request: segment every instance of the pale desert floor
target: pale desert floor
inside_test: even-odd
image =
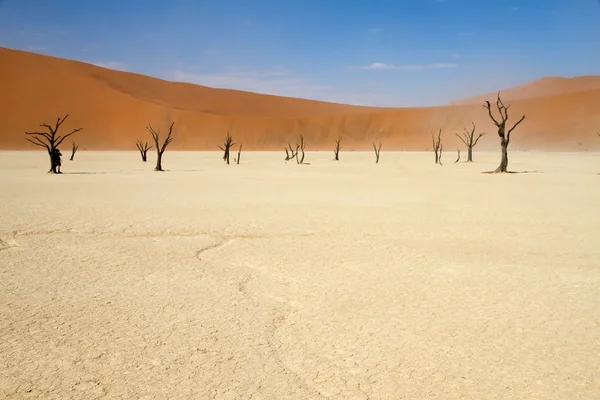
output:
[[[600,154],[511,152],[511,169],[533,173],[502,175],[481,174],[498,166],[498,153],[475,153],[475,164],[453,164],[455,154],[446,154],[444,167],[434,165],[431,153],[381,153],[381,164],[375,165],[373,153],[342,153],[340,163],[331,162],[331,153],[308,153],[306,166],[283,162],[282,153],[243,153],[242,165],[223,165],[219,153],[165,152],[164,166],[169,172],[153,173],[154,152],[144,165],[136,152],[79,152],[74,162],[64,161],[64,176],[47,175],[48,157],[44,152],[0,152],[0,398],[87,399],[190,399],[600,399]]]

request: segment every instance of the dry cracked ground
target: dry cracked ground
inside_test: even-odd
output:
[[[340,162],[332,162],[330,153],[308,153],[309,165],[286,164],[280,153],[247,153],[241,165],[224,165],[217,153],[167,152],[164,158],[165,173],[152,172],[152,158],[144,165],[133,152],[80,152],[74,162],[65,161],[62,176],[46,175],[47,155],[41,152],[0,152],[0,398],[22,399],[598,399],[600,387],[600,154],[511,153],[511,167],[522,174],[487,175],[480,172],[496,168],[497,153],[475,153],[476,163],[436,166],[430,153],[383,153],[377,166],[371,153],[342,153]]]

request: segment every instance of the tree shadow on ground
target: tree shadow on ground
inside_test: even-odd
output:
[[[489,171],[481,172],[484,174],[499,174],[497,175],[506,174],[526,174],[543,173],[543,171],[537,170],[526,170],[524,171],[509,171],[503,172]]]

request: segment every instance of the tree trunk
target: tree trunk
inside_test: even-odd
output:
[[[50,163],[50,170],[47,172],[49,173],[56,174],[60,173],[58,171],[58,165],[56,162],[56,161],[55,157],[53,157],[51,152],[49,153]]]
[[[501,141],[501,145],[502,155],[501,162],[499,166],[495,171],[497,173],[503,173],[507,172],[508,161],[508,157],[507,152],[508,142],[507,140],[502,138]]]
[[[162,154],[161,152],[157,152],[157,161],[156,166],[154,170],[157,171],[163,171],[162,166]]]
[[[473,161],[472,158],[472,147],[469,147],[468,150],[468,157],[467,162],[471,162]]]
[[[435,163],[438,164],[439,162],[439,158],[437,150],[435,150]]]
[[[142,159],[143,162],[147,162],[147,153],[145,151],[141,151],[141,155]]]

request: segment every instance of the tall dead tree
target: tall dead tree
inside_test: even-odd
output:
[[[467,147],[468,151],[467,162],[473,162],[472,155],[472,151],[475,146],[481,137],[482,137],[488,133],[481,131],[475,139],[475,134],[476,126],[472,121],[472,129],[469,131],[466,127],[463,132],[459,134],[455,134]]]
[[[296,157],[296,154],[294,150],[291,145],[292,144],[288,144],[289,148],[289,151],[288,148],[284,148],[286,152],[286,156],[285,161],[288,161]]]
[[[379,142],[378,147],[373,141],[373,147],[375,152],[376,158],[376,163],[380,162],[379,161],[380,155],[380,151],[383,143]]]
[[[241,143],[237,154],[237,158],[235,160],[236,164],[239,164],[240,162],[242,146],[242,145]]]
[[[220,149],[224,151],[223,160],[228,164],[230,164],[230,149],[235,145],[229,131],[227,131],[227,133],[223,147],[222,146],[218,146]]]
[[[147,154],[148,150],[152,148],[154,146],[149,145],[148,142],[136,141],[136,146],[140,152],[143,163],[147,161]]]
[[[160,135],[160,131],[156,131],[152,128],[150,124],[145,128],[150,132],[155,143],[155,147],[157,152],[157,160],[156,165],[154,171],[163,171],[162,166],[162,156],[166,148],[173,140],[171,136],[173,130],[174,122],[170,125],[168,134],[161,146],[159,143]]]
[[[77,144],[73,141],[72,142],[72,152],[70,157],[70,161],[72,161],[74,160],[74,156],[79,147],[79,145],[75,145]]]
[[[25,139],[34,145],[46,148],[47,151],[50,158],[50,169],[47,173],[60,173],[57,168],[60,161],[60,157],[57,157],[58,148],[63,141],[68,137],[82,130],[82,128],[78,128],[65,135],[58,135],[59,128],[64,122],[68,118],[69,114],[68,113],[65,117],[56,119],[58,120],[53,127],[44,123],[39,126],[46,128],[49,132],[24,132],[27,136]]]
[[[296,149],[295,155],[297,163],[298,164],[302,164],[304,163],[305,153],[305,143],[303,135],[300,135],[300,144],[297,144]],[[301,157],[299,154],[300,150],[301,152]]]
[[[502,102],[499,91],[496,103],[500,117],[499,121],[493,115],[490,102],[486,100],[484,106],[488,111],[489,116],[498,128],[498,133],[501,143],[501,150],[502,154],[501,158],[501,162],[498,168],[493,173],[507,173],[508,161],[507,149],[510,142],[510,137],[513,130],[525,119],[525,114],[506,132],[506,125],[509,118],[508,111],[511,105],[505,106]]]
[[[443,150],[443,146],[441,142],[441,137],[442,129],[440,129],[438,133],[437,139],[432,133],[432,138],[433,150],[435,154],[435,163],[438,164],[443,165],[441,161],[442,154]]]
[[[335,146],[334,153],[335,157],[334,159],[335,161],[339,161],[339,154],[341,146],[341,135],[335,142]]]

